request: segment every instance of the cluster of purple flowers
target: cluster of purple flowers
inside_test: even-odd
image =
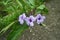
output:
[[[34,26],[34,23],[36,20],[37,24],[40,24],[44,22],[45,16],[43,16],[40,14],[39,14],[35,17],[32,15],[31,15],[28,17],[27,18],[24,12],[23,14],[19,16],[19,20],[20,24],[23,24],[24,22],[25,21],[28,26]]]

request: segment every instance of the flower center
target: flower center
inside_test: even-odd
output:
[[[33,20],[29,19],[30,22],[33,22],[31,21]]]
[[[37,19],[40,20],[42,18],[40,17]]]

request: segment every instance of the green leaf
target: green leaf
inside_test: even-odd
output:
[[[45,5],[41,5],[38,7],[36,8],[39,9],[43,10],[45,7]]]
[[[29,0],[29,1],[34,7],[35,3],[35,0]]]
[[[46,8],[44,8],[42,12],[42,13],[47,14],[48,14],[48,9]]]
[[[21,13],[20,12],[16,13],[18,12],[14,13],[16,12],[12,13],[6,16],[1,19],[0,20],[0,27],[1,29],[0,30],[8,25],[12,22],[16,20]],[[2,27],[1,28],[1,26],[2,26]]]
[[[22,3],[18,0],[16,0],[16,1],[20,7],[21,8],[23,9],[23,7]]]
[[[16,21],[13,22],[1,30],[0,33],[2,34],[8,30],[15,22]]]
[[[36,13],[41,13],[41,10],[37,10]]]
[[[23,32],[27,29],[28,29],[28,26],[25,24],[21,25],[17,22],[12,26],[11,30],[12,29],[7,38],[7,40],[16,40],[20,37],[18,36],[21,36]]]

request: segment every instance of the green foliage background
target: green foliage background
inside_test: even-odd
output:
[[[24,31],[29,28],[28,27],[24,22],[24,25],[20,25],[19,21],[18,23],[18,18],[20,14],[24,13],[28,14],[31,13],[31,10],[34,14],[39,13],[47,13],[48,11],[44,4],[45,0],[0,0],[0,36],[1,36],[10,29],[10,31],[7,36],[7,40],[17,40],[20,34],[21,35],[23,32]]]

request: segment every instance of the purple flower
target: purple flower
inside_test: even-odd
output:
[[[43,22],[45,18],[45,16],[43,16],[40,14],[39,13],[36,17],[37,24],[43,23]]]
[[[20,24],[23,24],[26,17],[25,13],[23,13],[23,14],[19,16],[19,20]]]
[[[34,26],[34,23],[32,23],[36,20],[35,19],[31,14],[31,16],[26,18],[25,20],[28,26]]]

